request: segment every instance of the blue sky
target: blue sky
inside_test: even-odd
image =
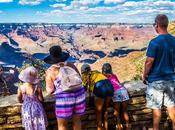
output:
[[[131,23],[152,23],[154,20],[154,18],[157,14],[162,13],[167,14],[170,20],[175,20],[175,0],[0,0],[0,23],[9,23],[13,22],[20,23],[36,22],[49,23],[82,23],[105,22],[113,22],[120,23],[118,22]]]

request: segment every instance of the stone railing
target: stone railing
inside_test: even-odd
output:
[[[145,102],[146,104],[145,95],[145,90],[146,86],[145,86],[140,82],[129,82],[131,83],[126,83],[125,86],[128,90],[130,95],[130,100],[128,108],[129,116],[130,118],[131,130],[142,130],[143,127],[148,128],[152,128],[152,110],[147,108],[146,109]],[[21,104],[16,103],[16,95],[12,95],[4,98],[0,98],[0,130],[12,129],[19,130],[23,129],[22,126],[21,121]],[[55,106],[55,101],[54,97],[46,97],[45,100],[44,106],[49,122],[48,130],[57,130],[57,124],[54,112]],[[87,105],[86,113],[82,118],[82,130],[96,130],[96,117],[94,108],[88,107]],[[162,119],[160,123],[161,125],[161,129],[164,130],[170,130],[170,124],[165,109],[163,109],[162,114]],[[113,108],[111,103],[111,107],[108,108],[109,116],[108,114],[109,126],[109,130],[115,130],[115,120],[113,114]],[[69,130],[71,130],[72,124],[70,121],[68,124]]]

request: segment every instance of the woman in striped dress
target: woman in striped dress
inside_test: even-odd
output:
[[[56,107],[55,111],[57,119],[58,127],[59,130],[67,130],[67,124],[69,119],[72,118],[73,120],[73,129],[76,130],[81,130],[81,116],[84,114],[85,110],[85,93],[84,89],[82,85],[80,86],[76,89],[69,91],[64,91],[63,88],[62,89],[60,85],[62,78],[63,77],[58,77],[60,69],[60,66],[61,64],[69,67],[75,70],[79,76],[81,76],[80,75],[77,68],[72,63],[66,62],[64,62],[68,59],[69,55],[67,52],[62,51],[61,47],[59,46],[54,46],[50,48],[50,55],[44,59],[45,62],[53,65],[46,71],[46,89],[49,94],[53,94],[53,92],[56,96]]]

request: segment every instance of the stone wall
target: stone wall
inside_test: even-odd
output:
[[[129,111],[130,123],[132,127],[132,130],[142,130],[143,127],[150,128],[152,128],[152,111],[145,106],[146,101],[144,92],[146,87],[140,82],[134,83],[136,82],[131,82],[133,83],[126,83],[125,86],[128,90],[130,95],[130,100],[128,108]],[[0,99],[0,130],[11,130],[9,129],[19,130],[23,129],[21,123],[21,104],[19,104],[15,102],[16,98],[16,94],[11,96],[3,98]],[[48,130],[55,130],[57,129],[56,120],[54,113],[55,106],[54,101],[54,97],[46,97],[45,100],[44,107],[47,113],[48,118],[49,122]],[[96,117],[94,108],[90,107],[87,107],[86,112],[86,113],[82,118],[82,130],[96,130]],[[160,123],[161,123],[161,129],[164,130],[170,130],[170,127],[169,120],[166,113],[165,109],[162,110],[163,117]],[[115,120],[113,114],[112,102],[111,105],[108,109],[109,115],[108,114],[109,122],[109,130],[115,130]],[[68,130],[71,130],[72,123],[70,121],[67,127],[71,128]]]

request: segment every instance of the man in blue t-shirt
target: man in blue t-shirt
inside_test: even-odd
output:
[[[146,55],[147,57],[145,64],[143,76],[143,81],[146,85],[148,82],[148,86],[146,92],[147,107],[153,109],[153,129],[155,130],[159,130],[159,125],[161,117],[161,109],[162,105],[166,106],[170,117],[172,121],[172,124],[173,130],[175,130],[175,37],[167,33],[168,22],[169,24],[168,19],[166,15],[160,14],[155,18],[155,22],[154,27],[156,31],[159,35],[155,38],[150,41],[147,51]]]

